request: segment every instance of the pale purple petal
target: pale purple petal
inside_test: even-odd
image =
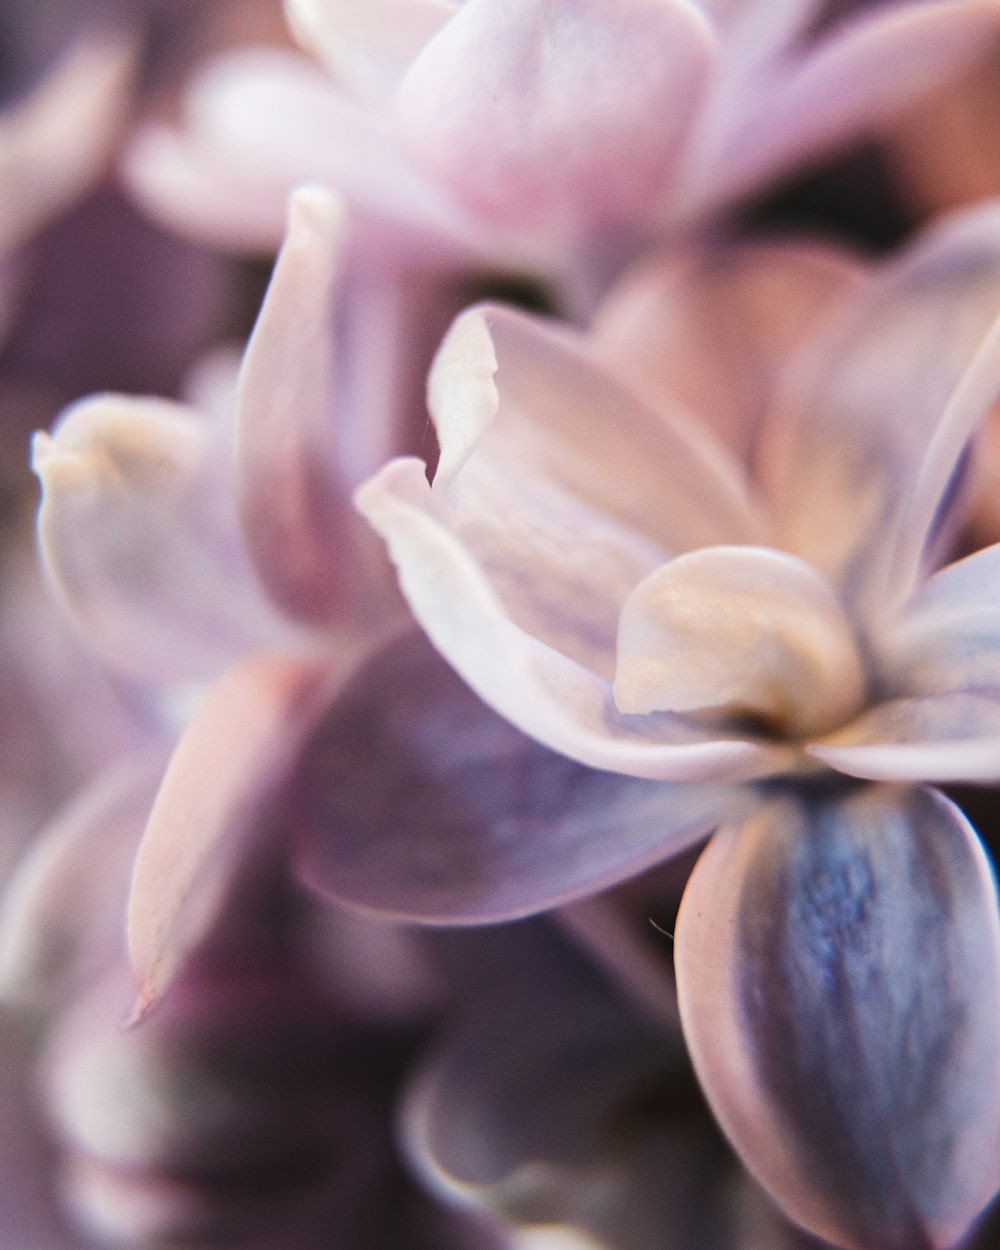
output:
[[[229,467],[227,430],[215,431],[196,411],[165,400],[104,396],[81,401],[65,412],[52,435],[36,435],[33,464],[44,486],[38,525],[43,558],[62,605],[88,641],[114,669],[144,681],[159,683],[208,677],[244,649],[280,638],[281,626],[252,573],[239,533]]]
[[[614,639],[620,607],[632,588],[670,555],[705,544],[755,541],[765,532],[735,463],[679,409],[650,409],[591,358],[582,342],[571,334],[509,310],[482,307],[460,316],[438,353],[429,382],[429,401],[442,449],[433,493],[455,536],[477,560],[515,624],[605,677],[613,674]]]
[[[0,224],[0,254],[12,251],[98,178],[122,120],[135,69],[136,49],[133,38],[123,32],[116,36],[82,38],[73,44],[30,95],[0,115],[0,201],[4,205]]]
[[[246,660],[223,675],[202,700],[173,754],[151,812],[137,856],[128,908],[128,947],[140,994],[135,1017],[143,1016],[156,1004],[219,914],[226,888],[239,870],[252,836],[259,832],[260,806],[284,777],[310,720],[313,698],[324,677],[322,668],[260,655]]]
[[[877,780],[988,783],[1000,781],[1000,690],[987,684],[982,693],[974,688],[893,699],[880,703],[828,739],[809,745],[808,752],[834,769],[849,775]]]
[[[713,113],[714,125],[701,134],[691,181],[698,187],[697,196],[703,203],[740,194],[782,169],[881,128],[980,54],[1000,30],[1000,16],[991,0],[946,0],[935,3],[895,3],[864,9],[829,28],[809,46],[755,66],[759,72],[726,100],[727,107]],[[734,46],[735,61],[746,55]]]
[[[600,890],[694,844],[747,796],[741,786],[657,783],[586,768],[529,740],[479,701],[419,634],[412,634],[374,657],[336,698],[311,735],[293,785],[300,873],[308,883],[335,901],[398,917],[440,924],[479,924],[536,912]]]
[[[414,157],[475,213],[499,225],[538,229],[556,237],[565,230],[572,235],[612,222],[640,220],[664,194],[712,69],[714,42],[711,29],[696,5],[676,0],[550,0],[527,6],[468,0],[415,59],[396,92],[395,128]]]
[[[743,463],[751,464],[761,425],[778,374],[834,303],[864,281],[862,266],[846,252],[774,241],[709,249],[689,255],[661,254],[639,262],[610,294],[599,311],[594,328],[595,350],[625,377],[633,389],[646,391],[651,403],[682,403],[731,448]]]
[[[240,511],[250,557],[269,595],[292,617],[313,624],[343,620],[358,612],[363,586],[355,537],[356,519],[334,462],[331,433],[337,420],[334,327],[343,244],[343,218],[338,201],[319,187],[297,190],[290,204],[289,230],[243,361],[238,389],[236,437]]]
[[[853,1250],[942,1250],[953,1245],[995,1190],[1000,1167],[1000,1037],[995,1026],[1000,1003],[1000,925],[994,881],[984,850],[957,808],[931,791],[872,786],[839,792],[823,790],[777,796],[748,821],[716,835],[692,874],[676,926],[676,958],[682,1019],[696,1069],[717,1117],[750,1169],[792,1217],[821,1236]]]
[[[163,752],[124,761],[98,778],[64,807],[37,837],[5,886],[0,915],[0,992],[6,997],[31,997],[61,991],[98,971],[123,953],[125,908],[134,856],[163,771]]]
[[[358,506],[386,540],[399,571],[404,595],[433,643],[483,700],[524,732],[548,746],[590,766],[664,780],[714,780],[730,782],[780,771],[786,762],[782,749],[744,740],[724,740],[667,714],[638,717],[623,716],[615,707],[609,683],[516,626],[472,556],[452,532],[426,480],[422,462],[406,459],[395,461],[357,493]]]
[[[846,302],[790,370],[781,396],[764,431],[760,460],[779,519],[780,544],[815,564],[857,601],[884,599],[890,579],[896,576],[901,594],[909,590],[915,570],[903,578],[894,539],[900,530],[923,538],[930,523],[925,501],[938,502],[979,412],[970,389],[988,390],[979,365],[971,378],[962,379],[989,331],[1000,300],[1000,213],[993,205],[959,213],[928,231],[899,261],[892,262],[860,298]],[[922,529],[914,513],[913,491],[919,492]],[[934,471],[921,467],[930,450]],[[950,443],[947,452],[935,450],[943,438]]]
[[[311,48],[334,78],[375,103],[385,103],[412,61],[428,40],[458,11],[459,5],[452,0],[366,0],[361,5],[355,0],[287,0],[286,9],[291,28],[303,45]]]

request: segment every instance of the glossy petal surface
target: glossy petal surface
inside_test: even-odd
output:
[[[852,1250],[902,1250],[952,1246],[994,1190],[1000,1159],[1000,1042],[995,1025],[1000,1002],[1000,922],[993,876],[978,840],[955,806],[931,791],[870,786],[775,797],[744,825],[731,826],[713,839],[690,879],[676,928],[676,955],[682,1020],[697,1071],[716,1115],[747,1164],[790,1215],[818,1234]]]

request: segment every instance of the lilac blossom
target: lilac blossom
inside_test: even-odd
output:
[[[981,0],[858,5],[833,18],[814,0],[698,4],[683,0],[541,0],[513,5],[503,0],[372,0],[291,0],[287,8],[292,29],[323,67],[287,52],[255,47],[210,61],[191,85],[181,126],[152,123],[140,130],[124,162],[125,177],[149,210],[175,227],[229,247],[273,247],[282,234],[284,197],[295,184],[307,181],[333,186],[363,215],[380,256],[396,251],[431,262],[512,268],[554,280],[561,296],[579,304],[645,240],[730,205],[789,169],[885,124],[917,96],[966,66],[997,28],[996,7]]]
[[[551,749],[622,779],[602,828],[600,793],[562,808],[565,826],[524,850],[535,871],[521,876],[517,826],[482,826],[452,860],[451,912],[420,878],[399,862],[385,891],[375,870],[385,847],[407,850],[389,827],[361,850],[347,832],[326,841],[322,883],[332,896],[438,923],[519,915],[593,893],[715,833],[692,873],[676,926],[676,969],[685,1036],[713,1111],[750,1170],[796,1222],[850,1249],[952,1245],[997,1187],[1000,1144],[996,1015],[1000,1000],[1000,918],[988,857],[958,807],[925,783],[996,782],[1000,723],[994,674],[996,546],[939,568],[961,519],[964,453],[999,390],[1000,225],[993,205],[942,222],[891,264],[870,271],[830,256],[785,257],[785,301],[802,298],[815,323],[794,342],[794,313],[715,342],[715,320],[691,318],[675,266],[651,266],[605,308],[590,337],[499,307],[473,308],[457,321],[438,354],[428,393],[442,451],[431,486],[418,459],[398,459],[358,492],[359,506],[387,540],[410,606],[437,648],[490,706]],[[687,409],[698,390],[710,426],[727,396],[742,394],[756,460],[743,462]],[[411,864],[450,854],[447,839],[421,826]],[[691,328],[678,353],[678,390],[670,388],[672,338],[656,333],[656,320]],[[708,261],[720,281],[701,307],[728,315],[726,269]],[[706,386],[694,376],[699,341],[721,380]],[[745,296],[755,265],[732,265],[731,297]],[[644,813],[623,839],[614,832],[629,803]]]

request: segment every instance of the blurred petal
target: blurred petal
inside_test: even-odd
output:
[[[136,50],[131,38],[109,33],[102,38],[80,39],[32,94],[0,117],[0,200],[4,208],[0,224],[0,254],[11,251],[48,220],[60,212],[99,175],[120,122],[135,67]]]
[[[835,301],[863,283],[863,270],[847,253],[793,243],[767,242],[714,248],[682,258],[664,253],[638,263],[602,304],[595,326],[596,349],[634,388],[646,392],[652,404],[679,402],[688,408],[748,465],[757,446],[758,430],[779,372]]]
[[[429,382],[429,401],[442,449],[433,490],[453,532],[478,561],[514,623],[603,676],[613,675],[615,635],[620,607],[633,586],[672,554],[709,543],[754,540],[763,530],[735,463],[681,411],[649,409],[589,357],[582,342],[547,324],[501,308],[481,308],[460,316],[438,353]]]
[[[974,689],[890,700],[876,706],[827,739],[809,746],[809,753],[839,771],[854,776],[880,780],[986,783],[1000,781],[1000,690],[980,692]]]
[[[128,945],[139,993],[136,1017],[146,1014],[162,996],[187,958],[218,916],[226,885],[239,869],[247,837],[258,830],[260,806],[283,777],[309,723],[312,696],[323,672],[317,666],[254,656],[228,671],[205,696],[176,748],[151,811],[138,853],[128,907]]]
[[[733,825],[713,839],[691,876],[676,927],[676,958],[682,1019],[696,1069],[718,1118],[748,1166],[790,1215],[816,1233],[852,1250],[906,1250],[951,1247],[995,1190],[1000,1169],[1000,1039],[995,1025],[1000,1004],[1000,922],[992,873],[980,843],[955,806],[929,790],[867,787],[776,798],[743,826]]]
[[[1000,301],[1000,212],[994,205],[967,210],[934,227],[858,299],[846,302],[788,376],[786,389],[764,430],[760,461],[779,517],[781,545],[815,564],[855,600],[885,594],[890,577],[896,577],[901,594],[911,588],[914,568],[902,573],[894,539],[902,528],[922,541],[979,411],[973,389],[986,387],[980,363],[973,378],[962,379],[989,332]],[[916,517],[912,492],[919,492],[921,516]],[[932,449],[933,483],[924,462]]]
[[[165,400],[102,396],[81,401],[66,411],[51,436],[38,434],[34,446],[34,466],[44,486],[38,525],[43,559],[64,609],[109,665],[134,677],[159,684],[211,676],[236,653],[278,637],[279,624],[262,595],[242,547],[228,465],[228,441],[223,430],[216,436],[196,411]]]
[[[162,774],[164,761],[160,754],[130,760],[106,773],[75,797],[37,838],[7,884],[0,910],[0,994],[17,997],[51,993],[101,969],[123,949],[126,898],[136,849]]]
[[[330,444],[337,417],[335,387],[334,317],[343,237],[343,219],[338,200],[318,187],[297,190],[290,204],[289,231],[245,355],[238,392],[237,448],[241,515],[249,551],[258,574],[273,599],[292,616],[312,624],[348,616],[361,590],[354,541],[355,515],[337,473]]]
[[[448,0],[367,0],[361,5],[355,0],[286,0],[286,10],[290,26],[299,40],[313,51],[335,79],[377,103],[386,101],[412,60],[431,36],[457,12],[459,5]]]
[[[413,156],[474,212],[500,225],[538,226],[557,236],[622,218],[632,220],[664,193],[711,71],[715,46],[710,27],[696,5],[677,0],[549,0],[533,5],[496,4],[486,0],[468,0],[419,54],[397,88],[395,127]]]
[[[882,683],[900,695],[931,695],[966,690],[1000,695],[1000,544],[977,552],[938,571],[903,604],[898,613],[875,629],[873,638],[883,672]]]
[[[782,552],[753,547],[705,547],[662,565],[632,591],[621,612],[618,637],[618,662],[614,686],[616,704],[624,713],[711,711],[733,716],[751,716],[790,736],[815,733],[839,724],[862,704],[865,680],[850,626],[829,584],[810,566]]]
[[[529,740],[478,701],[417,632],[381,652],[339,693],[311,736],[294,782],[300,873],[309,884],[336,901],[403,918],[443,924],[489,922],[540,911],[579,896],[596,892],[694,844],[745,797],[740,786],[670,785],[585,768]]]
[[[659,714],[639,718],[622,715],[614,706],[610,684],[528,634],[513,623],[477,564],[451,531],[426,480],[421,461],[396,460],[359,491],[355,501],[389,545],[391,557],[398,566],[403,593],[432,642],[482,699],[524,732],[548,746],[590,766],[664,780],[715,780],[730,782],[780,771],[785,761],[782,749],[742,740],[721,740],[675,717]]]

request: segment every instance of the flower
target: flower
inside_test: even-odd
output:
[[[887,267],[868,273],[830,255],[784,253],[784,306],[766,298],[769,260],[752,249],[702,263],[707,284],[669,264],[648,270],[606,307],[591,338],[500,308],[475,308],[459,318],[440,349],[428,390],[442,451],[432,487],[419,460],[396,460],[357,492],[358,505],[387,540],[410,605],[436,647],[489,705],[544,744],[582,763],[635,779],[614,797],[603,825],[596,795],[581,803],[576,839],[559,833],[530,852],[535,875],[515,882],[498,871],[489,835],[465,852],[464,869],[482,915],[522,914],[603,889],[716,831],[691,876],[676,927],[676,964],[685,1037],[714,1113],[750,1169],[796,1222],[849,1248],[952,1245],[998,1185],[1000,920],[989,861],[962,812],[925,782],[1000,780],[996,589],[1000,547],[990,547],[934,572],[960,519],[965,450],[1000,389],[1000,218],[990,205],[943,222]],[[693,420],[683,402],[698,389],[710,416],[737,394],[755,431],[756,474]],[[354,902],[379,906],[378,879],[350,865]],[[413,878],[408,915],[446,920]],[[327,847],[328,892],[342,898],[336,845]],[[410,849],[416,863],[444,846],[431,835]],[[676,349],[678,394],[668,386]],[[759,311],[746,325],[733,306]],[[516,843],[517,830],[488,832]],[[517,874],[516,846],[504,864]]]
[[[778,5],[763,0],[700,4],[682,0],[464,0],[372,0],[290,0],[290,27],[327,73],[284,51],[253,49],[212,61],[192,84],[180,129],[153,122],[140,130],[123,166],[126,179],[150,211],[180,228],[227,246],[272,246],[281,235],[285,193],[298,182],[318,182],[342,192],[376,235],[378,256],[397,248],[441,262],[512,267],[554,282],[560,294],[579,304],[645,240],[731,204],[796,165],[870,131],[974,58],[998,25],[995,5],[978,0],[854,5],[846,16],[824,22],[814,0]]]

